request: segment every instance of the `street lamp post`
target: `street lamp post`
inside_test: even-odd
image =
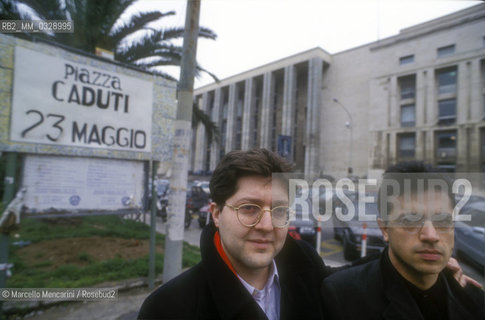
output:
[[[337,99],[333,97],[333,102],[334,102],[342,107],[345,112],[346,112],[350,120],[345,123],[345,124],[348,129],[349,127],[350,133],[349,156],[349,162],[348,172],[349,176],[352,175],[353,171],[352,166],[352,162],[353,132],[353,122],[352,117],[350,113],[346,107]]]

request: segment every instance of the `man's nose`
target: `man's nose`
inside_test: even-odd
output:
[[[273,230],[272,215],[271,210],[269,209],[263,209],[262,217],[261,218],[259,222],[255,226],[256,229],[259,229],[263,231],[267,231],[268,232]]]
[[[421,240],[424,241],[435,242],[439,240],[440,238],[438,233],[430,220],[427,220],[423,225],[420,231],[419,235]]]

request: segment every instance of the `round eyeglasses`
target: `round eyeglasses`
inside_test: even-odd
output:
[[[421,214],[411,213],[400,215],[393,223],[398,226],[402,228],[406,231],[410,233],[417,233],[421,231],[426,221],[430,220],[435,230],[439,233],[447,233],[451,232],[454,228],[454,224],[453,215],[445,213],[441,214],[435,214],[430,217],[426,217],[425,215]]]
[[[271,213],[272,223],[274,227],[279,228],[284,228],[289,224],[291,215],[291,209],[287,206],[278,206],[271,209],[264,209],[259,206],[260,205],[248,203],[242,204],[237,207],[225,203],[224,205],[236,211],[237,217],[240,223],[244,226],[248,227],[252,227],[258,224],[262,218],[264,211],[268,211]]]

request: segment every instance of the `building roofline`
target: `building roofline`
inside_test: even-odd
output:
[[[399,42],[406,41],[434,32],[444,29],[452,27],[458,24],[466,23],[483,18],[485,15],[485,3],[479,3],[479,4],[457,11],[426,21],[401,29],[398,34],[392,35],[388,37],[337,52],[333,53],[332,56],[367,47],[371,50],[375,50],[393,45]],[[484,8],[477,8],[481,6]]]
[[[240,81],[249,77],[253,77],[258,75],[262,75],[266,72],[277,70],[282,68],[285,66],[285,62],[287,62],[286,66],[287,65],[298,63],[303,61],[308,60],[308,58],[316,56],[319,57],[328,63],[330,63],[332,55],[320,47],[316,47],[279,59],[234,75],[228,77],[223,79],[218,82],[213,82],[209,84],[204,85],[195,89],[193,94],[198,94],[202,92],[208,91],[214,88],[226,85],[232,83]]]
[[[376,50],[390,46],[400,42],[407,41],[432,33],[468,23],[483,19],[485,18],[485,3],[481,3],[471,7],[445,15],[434,19],[411,26],[400,30],[399,34],[371,43],[369,42],[370,50]]]

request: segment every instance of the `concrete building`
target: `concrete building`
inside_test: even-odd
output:
[[[338,178],[352,174],[360,176],[374,176],[391,164],[403,160],[423,160],[450,171],[484,172],[485,167],[485,3],[402,30],[398,35],[332,55],[320,48],[315,48],[242,73],[195,90],[195,100],[199,107],[210,115],[221,131],[220,143],[208,143],[204,128],[200,126],[194,133],[191,169],[195,172],[212,171],[223,155],[231,150],[264,147],[277,151],[295,163],[297,171],[313,176],[328,174]]]

